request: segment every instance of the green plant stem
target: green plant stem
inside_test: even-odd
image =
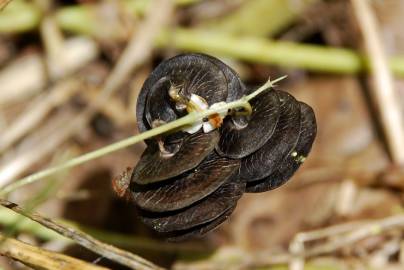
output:
[[[265,38],[243,37],[237,37],[221,33],[193,30],[181,29],[177,29],[173,31],[167,31],[159,36],[156,44],[160,47],[173,47],[180,50],[195,52],[201,52],[220,56],[224,56],[248,61],[258,63],[278,65],[284,67],[301,68],[314,71],[344,74],[353,74],[368,68],[365,59],[350,49],[334,48],[323,46],[296,43],[280,41],[271,41]],[[399,75],[403,76],[404,61],[396,59],[394,65],[392,66]],[[401,70],[396,67],[401,66]]]
[[[38,26],[39,22],[40,22],[41,12],[34,4],[21,1],[11,1],[4,9],[0,10],[0,33],[16,33],[28,31]]]
[[[318,72],[340,74],[355,74],[369,70],[368,60],[358,53],[350,49],[336,48],[318,45],[313,45],[279,41],[271,41],[266,38],[252,37],[237,37],[221,32],[195,30],[179,28],[173,31],[163,31],[156,40],[156,45],[163,48],[176,48],[184,51],[209,53],[218,56],[225,56],[246,61],[308,70]],[[93,7],[82,5],[60,9],[56,15],[56,20],[62,29],[76,33],[96,36],[100,28],[96,16],[91,16]],[[39,19],[38,11],[32,4],[23,4],[32,6],[31,8],[22,8],[19,12],[5,13],[15,2],[14,0],[0,15],[0,33],[13,33],[31,30],[38,26]],[[404,77],[404,56],[398,56],[390,58],[389,65],[395,75]],[[38,19],[32,19],[27,23],[19,19],[21,16]]]
[[[266,37],[275,35],[284,29],[289,25],[294,22],[301,12],[306,8],[319,0],[304,0],[290,1],[268,0],[249,0],[244,2],[241,6],[226,16],[222,16],[219,18],[203,23],[199,28],[204,29],[208,29],[229,34],[256,36]]]
[[[355,74],[369,70],[368,60],[362,55],[350,49],[336,48],[326,46],[305,44],[281,41],[272,41],[265,38],[253,37],[247,36],[243,37],[239,37],[221,32],[197,30],[191,29],[178,28],[172,31],[167,30],[161,33],[156,40],[156,46],[163,48],[174,48],[185,51],[206,53],[218,56],[224,56],[256,63],[277,65],[282,67],[297,68],[318,72],[340,74]],[[404,78],[404,56],[391,58],[389,64],[394,74]],[[74,31],[67,22],[59,21],[61,28]],[[64,13],[63,9],[59,12],[59,16]],[[83,18],[89,19],[84,14]],[[76,19],[76,23],[80,21]]]
[[[144,14],[144,13],[149,7],[152,1],[148,0],[125,0],[124,2],[123,0],[124,7],[131,13]],[[202,0],[174,0],[174,4],[177,6],[185,6],[197,3],[198,2]]]
[[[250,100],[263,91],[273,86],[277,82],[282,80],[286,77],[284,76],[273,81],[269,80],[266,83],[251,94],[233,102],[225,103],[213,109],[209,109],[201,112],[193,112],[181,118],[158,127],[118,142],[69,160],[59,165],[38,172],[18,180],[3,188],[0,192],[0,196],[4,196],[13,191],[23,186],[34,182],[61,171],[71,168],[89,161],[103,156],[110,153],[124,148],[139,142],[178,128],[193,124],[212,114],[227,112],[228,110],[242,107],[248,110],[251,108],[249,101]]]
[[[27,1],[14,0],[6,6],[4,8],[0,13],[0,33],[18,33],[32,30],[38,27],[42,14],[41,10],[34,3]],[[100,30],[99,24],[100,26],[99,18],[97,18],[97,5],[83,4],[81,5],[75,5],[64,7],[57,12],[57,19],[60,25],[65,25],[65,30],[69,30],[76,33],[91,35]],[[122,3],[123,9],[132,14],[137,15],[143,15],[149,7],[152,1],[148,0],[124,0]],[[198,2],[201,0],[175,0],[174,3],[178,6],[187,6]]]

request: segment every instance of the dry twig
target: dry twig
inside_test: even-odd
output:
[[[153,3],[149,8],[146,19],[142,25],[140,25],[138,32],[134,35],[133,35],[124,51],[120,57],[114,69],[108,78],[103,88],[103,92],[108,96],[108,94],[117,90],[128,78],[131,72],[145,62],[150,57],[152,50],[154,41],[160,31],[168,22],[172,14],[173,8],[173,4],[171,0],[159,0],[151,2]]]
[[[365,238],[377,235],[396,229],[404,229],[404,215],[397,215],[374,221],[369,221],[351,222],[333,226],[313,231],[298,233],[290,244],[292,251],[296,251],[295,254],[284,254],[274,255],[269,258],[263,260],[260,264],[288,263],[296,256],[299,258],[308,258],[331,253],[348,246],[352,245]],[[314,245],[309,248],[305,248],[304,244],[308,242],[318,241],[319,240],[326,240],[325,243]],[[294,247],[300,247],[297,251]]]
[[[14,119],[10,126],[0,135],[0,154],[13,144],[24,136],[42,122],[48,113],[54,108],[65,102],[75,93],[80,89],[77,80],[71,78],[59,82],[44,94],[39,96],[21,115]]]
[[[394,84],[383,47],[378,27],[375,16],[371,8],[368,0],[351,0],[359,25],[363,34],[367,52],[369,57],[375,84],[372,92],[373,98],[381,115],[381,119],[388,145],[393,161],[398,164],[404,164],[404,120],[403,115],[397,94],[394,90]]]
[[[161,268],[146,260],[136,255],[101,242],[86,234],[80,231],[60,224],[33,212],[29,213],[26,212],[16,204],[0,198],[0,205],[1,205],[37,222],[46,227],[74,241],[78,244],[104,257],[133,269],[151,270],[160,269]]]
[[[359,241],[368,237],[382,234],[382,233],[396,229],[404,229],[404,215],[397,215],[376,221],[370,222],[367,224],[360,226],[353,224],[351,231],[343,235],[339,236],[337,235],[340,233],[333,231],[329,231],[330,236],[338,236],[323,244],[318,245],[311,248],[304,252],[305,257],[311,257],[324,254],[333,252],[343,247],[349,246]],[[304,237],[304,233],[301,233],[299,237]]]
[[[290,248],[289,252],[276,254],[270,253],[262,253],[252,258],[247,254],[243,256],[247,268],[261,267],[270,265],[285,264],[290,264],[292,269],[301,269],[305,259],[336,252],[342,248],[351,246],[361,240],[395,230],[404,230],[404,215],[397,215],[378,220],[351,222],[332,226],[313,231],[298,233],[290,243]],[[312,244],[309,247],[304,246],[308,243]],[[316,244],[317,240],[321,243]]]
[[[58,253],[45,250],[38,247],[32,246],[17,240],[11,238],[7,238],[0,234],[0,254],[7,257],[20,262],[28,266],[32,267],[36,269],[51,270],[57,269],[64,270],[62,269],[77,270],[104,270],[108,268],[98,266]]]
[[[0,70],[0,83],[1,87],[0,96],[0,107],[7,105],[13,104],[17,102],[33,96],[42,91],[46,83],[46,75],[40,53],[33,53],[21,56],[11,62],[4,68]]]
[[[76,114],[68,109],[54,115],[46,122],[44,126],[22,142],[23,146],[21,150],[16,152],[14,156],[7,162],[0,167],[0,186],[3,186],[7,184],[15,177],[21,174],[31,166],[49,154],[54,152],[59,146],[61,141],[64,141],[68,139],[64,130],[66,125]],[[44,138],[48,138],[45,141]]]

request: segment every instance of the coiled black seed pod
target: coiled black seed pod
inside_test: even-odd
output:
[[[290,178],[308,155],[316,134],[316,121],[312,109],[307,105],[298,101],[285,91],[267,90],[251,100],[252,112],[249,116],[228,115],[219,130],[205,132],[201,130],[191,134],[182,131],[169,134],[147,141],[148,145],[139,162],[132,173],[129,188],[131,197],[139,209],[139,214],[144,223],[169,239],[184,239],[191,236],[199,236],[213,229],[227,219],[235,208],[238,200],[244,192],[263,192],[280,186]],[[139,130],[143,131],[177,119],[186,114],[191,97],[195,94],[205,100],[208,106],[216,103],[233,101],[248,93],[247,89],[233,70],[216,58],[200,54],[184,54],[164,61],[154,70],[144,84],[139,96],[136,111]]]

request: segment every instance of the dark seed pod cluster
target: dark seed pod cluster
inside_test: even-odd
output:
[[[192,236],[202,235],[216,227],[228,218],[236,206],[237,202],[244,192],[264,192],[278,187],[286,182],[299,167],[309,153],[316,134],[316,120],[312,109],[285,92],[274,90],[266,90],[250,101],[253,112],[247,116],[232,114],[225,117],[220,128],[207,132],[200,130],[192,134],[182,131],[175,132],[147,141],[147,147],[132,174],[129,187],[131,196],[138,208],[142,222],[170,239],[182,239]],[[193,94],[203,98],[210,105],[220,102],[230,102],[238,99],[249,92],[233,70],[217,59],[206,55],[194,54],[184,54],[164,61],[154,70],[144,84],[139,96],[137,106],[137,121],[141,132],[182,117],[187,113],[186,104]]]

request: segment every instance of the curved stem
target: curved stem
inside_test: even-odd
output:
[[[192,112],[181,118],[139,134],[101,148],[69,160],[59,165],[57,165],[30,175],[16,181],[3,188],[0,192],[0,196],[4,196],[13,191],[25,185],[29,184],[66,169],[71,168],[103,156],[110,153],[121,149],[172,130],[189,125],[199,121],[208,116],[218,113],[227,113],[229,110],[242,107],[247,110],[251,110],[251,106],[248,102],[262,92],[274,86],[278,82],[287,77],[283,76],[273,81],[269,80],[262,86],[249,95],[243,97],[238,100],[221,105],[214,108],[199,112]]]

